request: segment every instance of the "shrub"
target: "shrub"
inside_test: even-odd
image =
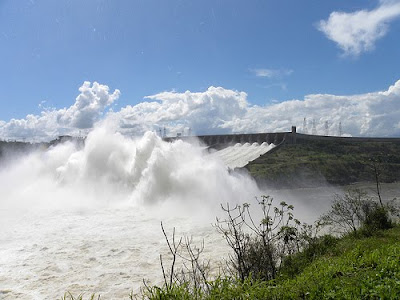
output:
[[[266,196],[262,196],[261,199],[256,198],[262,213],[261,220],[255,221],[249,209],[250,205],[246,203],[242,205],[237,205],[232,208],[228,204],[221,208],[226,212],[227,218],[223,220],[217,219],[215,226],[218,231],[222,233],[233,252],[228,263],[228,268],[231,272],[233,276],[237,276],[242,281],[249,277],[262,280],[270,280],[275,278],[282,262],[285,256],[299,252],[307,244],[311,233],[310,227],[306,225],[301,226],[299,221],[293,217],[292,211],[294,206],[281,202],[278,207],[272,207],[273,198]]]
[[[391,221],[392,215],[396,214],[397,210],[392,203],[383,204],[380,199],[380,202],[375,201],[364,191],[360,189],[350,189],[343,195],[335,194],[333,202],[330,211],[320,217],[320,223],[323,225],[329,226],[341,233],[356,233],[358,232],[366,235],[370,235],[378,230],[383,230],[391,228],[393,226],[393,222]]]
[[[376,206],[371,209],[373,210],[368,211],[368,212],[360,230],[362,234],[368,236],[375,232],[379,230],[385,230],[389,229],[393,227],[393,223],[389,214],[389,210],[387,207],[383,206],[383,207],[376,205]]]

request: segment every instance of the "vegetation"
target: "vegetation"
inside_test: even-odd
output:
[[[86,298],[85,298],[83,294],[81,294],[75,297],[71,293],[67,292],[62,298],[61,296],[61,300],[86,300],[84,299],[91,300],[100,300],[100,295],[97,296],[94,294],[91,295]]]
[[[228,204],[221,207],[228,217],[224,220],[217,219],[216,228],[224,237],[233,252],[228,263],[228,268],[231,274],[236,276],[242,281],[251,276],[258,279],[265,280],[271,280],[275,278],[279,269],[283,258],[288,255],[298,252],[303,246],[305,239],[301,234],[308,231],[303,231],[299,221],[293,217],[293,206],[281,201],[278,207],[272,207],[273,199],[268,196],[262,196],[261,199],[256,199],[262,213],[262,217],[258,222],[254,220],[249,210],[250,204],[237,205],[231,209]]]
[[[393,201],[384,204],[381,200],[379,202],[372,199],[365,191],[358,189],[350,189],[346,194],[342,195],[335,194],[331,208],[332,209],[319,218],[321,223],[335,228],[341,233],[355,233],[361,230],[365,234],[371,234],[378,230],[385,230],[393,227],[393,223],[392,219],[396,216],[397,210]]]
[[[332,184],[343,185],[363,181],[375,181],[375,176],[374,167],[379,166],[380,182],[392,182],[400,180],[400,142],[357,142],[335,141],[317,141],[309,140],[306,144],[284,145],[277,151],[268,153],[249,163],[246,167],[250,173],[257,181],[260,185],[271,185],[281,187],[291,187],[319,185],[326,182]]]

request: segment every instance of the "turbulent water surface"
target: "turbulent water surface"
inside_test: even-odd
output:
[[[220,203],[235,203],[260,193],[252,180],[246,176],[229,172],[221,160],[205,154],[202,147],[182,142],[166,143],[151,132],[136,140],[128,139],[105,128],[97,128],[88,136],[84,148],[80,149],[72,143],[64,143],[45,151],[38,151],[22,157],[2,161],[0,173],[1,196],[0,211],[0,299],[47,299],[60,297],[67,291],[74,293],[100,293],[108,298],[123,298],[128,296],[131,290],[137,292],[144,278],[156,283],[161,280],[160,253],[168,260],[168,252],[160,226],[162,220],[168,233],[172,234],[172,228],[177,227],[176,236],[193,236],[195,243],[200,244],[203,238],[205,243],[204,258],[221,260],[228,250],[221,238],[211,225],[220,211]]]
[[[225,163],[238,164],[271,149],[269,145],[238,145],[230,147],[217,155],[204,153],[203,147],[178,141],[174,143],[166,143],[151,132],[136,140],[128,139],[105,128],[98,128],[89,135],[82,150],[72,143],[64,143],[45,151],[38,151],[22,157],[1,162],[0,173],[1,200],[0,205],[0,299],[58,299],[68,290],[74,294],[96,292],[108,299],[127,298],[131,291],[138,292],[144,278],[159,284],[162,278],[159,257],[161,253],[168,264],[168,252],[160,226],[162,220],[169,235],[176,226],[176,236],[193,236],[195,244],[200,245],[203,238],[205,243],[204,258],[213,261],[216,268],[229,251],[222,238],[211,225],[217,215],[221,215],[220,203],[230,203],[251,202],[254,197],[261,194],[272,194],[278,201],[285,200],[295,205],[295,215],[301,219],[310,222],[328,208],[331,195],[338,190],[333,188],[274,191],[260,191],[253,180],[245,175],[229,171]]]

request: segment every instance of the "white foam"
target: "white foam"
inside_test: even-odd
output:
[[[77,294],[97,292],[106,298],[127,298],[131,290],[142,286],[142,279],[161,280],[161,273],[158,259],[160,252],[166,255],[167,251],[159,224],[162,219],[171,233],[174,225],[182,233],[205,238],[206,246],[206,257],[221,261],[221,253],[228,253],[226,246],[217,232],[210,225],[220,212],[220,203],[240,201],[252,198],[260,193],[252,179],[228,171],[225,165],[217,158],[204,153],[201,147],[183,142],[166,143],[150,132],[135,140],[129,139],[103,126],[90,133],[83,149],[72,143],[61,144],[46,151],[37,151],[21,158],[0,171],[0,188],[2,192],[0,204],[0,296],[4,299],[42,299],[59,298],[67,291]]]

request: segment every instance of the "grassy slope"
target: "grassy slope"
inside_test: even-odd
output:
[[[345,298],[350,299],[368,299],[375,298],[394,299],[400,296],[400,226],[396,228],[386,231],[377,236],[363,239],[356,239],[350,236],[343,239],[326,254],[316,260],[304,269],[302,273],[297,276],[293,279],[282,279],[274,290],[273,295],[279,298],[300,298],[305,296],[310,299],[341,299]]]
[[[381,182],[391,182],[400,180],[400,143],[356,142],[310,141],[305,144],[289,145],[285,145],[273,153],[268,153],[249,163],[246,167],[254,178],[260,183],[279,185],[287,187],[319,184],[325,181],[331,184],[338,184],[342,185],[362,181],[374,181],[374,173],[371,167],[371,159],[378,160],[382,173]]]

